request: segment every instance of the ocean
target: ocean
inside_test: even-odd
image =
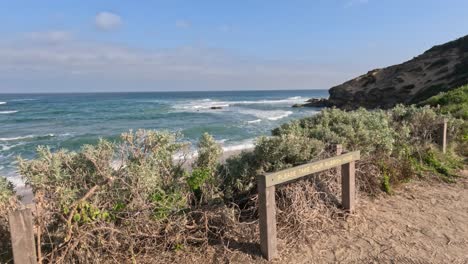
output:
[[[35,158],[35,149],[40,145],[47,145],[54,150],[62,148],[77,150],[84,144],[94,144],[101,138],[118,141],[120,133],[141,128],[172,131],[182,133],[184,141],[196,142],[203,132],[210,132],[223,147],[225,151],[245,149],[253,146],[256,137],[269,134],[272,129],[290,120],[313,115],[320,109],[315,108],[291,108],[294,103],[301,103],[310,98],[321,98],[329,96],[327,90],[279,90],[275,91],[232,91],[200,92],[152,92],[130,93],[90,93],[68,94],[0,94],[0,176],[5,176],[17,185],[22,183],[16,172],[16,157],[20,156],[27,159]],[[222,109],[211,109],[211,107],[219,107]]]

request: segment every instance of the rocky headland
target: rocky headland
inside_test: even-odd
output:
[[[406,62],[380,69],[374,69],[365,74],[329,89],[329,99],[310,99],[307,103],[300,105],[295,105],[295,107],[330,107],[334,106],[340,108],[349,110],[361,107],[370,108],[390,108],[398,104],[415,104],[441,92],[451,90],[468,83],[468,36],[440,45],[435,46],[422,54]]]

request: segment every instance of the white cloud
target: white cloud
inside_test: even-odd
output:
[[[108,31],[113,30],[118,28],[123,24],[122,20],[120,16],[116,14],[108,12],[101,12],[96,15],[95,20],[95,24],[97,28],[101,30]]]
[[[184,29],[190,28],[191,26],[191,22],[187,20],[177,20],[176,23],[176,27]]]
[[[34,41],[49,43],[53,43],[54,44],[72,40],[74,35],[70,32],[66,31],[60,31],[56,30],[56,31],[33,32],[26,33],[25,35],[27,39]]]
[[[353,75],[339,66],[319,65],[308,61],[303,62],[288,60],[268,60],[230,53],[226,51],[202,47],[183,47],[159,50],[135,49],[116,44],[105,44],[94,42],[84,42],[75,37],[74,41],[63,42],[59,45],[38,45],[34,42],[19,39],[12,42],[0,42],[0,92],[18,92],[95,91],[119,91],[172,89],[177,90],[204,89],[263,89],[296,88],[328,88],[339,80],[345,80]]]

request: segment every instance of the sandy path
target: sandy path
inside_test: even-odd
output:
[[[468,263],[468,178],[463,178],[456,184],[414,182],[407,185],[390,197],[382,197],[374,200],[360,199],[356,216],[348,220],[344,230],[326,232],[319,238],[297,252],[276,261],[280,263],[328,263],[332,262],[349,263]]]
[[[467,174],[455,184],[416,181],[409,183],[397,190],[393,196],[384,195],[375,199],[364,197],[359,199],[356,213],[345,221],[338,220],[337,225],[314,235],[305,243],[298,243],[295,249],[281,249],[282,240],[279,240],[280,256],[270,263],[428,263],[468,263],[468,179]],[[269,263],[261,257],[257,240],[246,244],[242,248],[230,246],[226,249],[212,247],[198,255],[188,254],[181,251],[176,263]],[[163,264],[169,262],[162,260]]]

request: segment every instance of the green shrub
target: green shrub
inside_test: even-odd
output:
[[[369,162],[378,164],[379,173],[377,173],[378,177],[378,181],[377,181],[380,185],[381,190],[388,194],[393,194],[393,190],[401,184],[409,181],[415,176],[416,170],[412,162],[413,158],[412,156],[403,156],[399,157],[387,156],[382,156],[378,157],[374,157],[371,159],[363,162]],[[365,179],[357,179],[359,183],[359,181],[368,181],[368,178],[374,177],[375,172],[360,171],[359,176]],[[419,165],[419,162],[414,163]],[[373,195],[374,193],[370,193]]]
[[[389,111],[392,126],[397,130],[405,132],[400,135],[400,144],[404,142],[408,143],[412,141],[419,144],[426,144],[434,141],[436,132],[438,128],[437,124],[443,120],[434,110],[429,107],[420,108],[415,106],[409,106],[397,105],[396,107]]]
[[[200,138],[198,143],[197,156],[193,164],[193,168],[192,175],[186,180],[198,201],[202,202],[204,197],[206,202],[218,196],[220,180],[217,176],[216,172],[222,152],[221,146],[216,142],[212,136],[205,132]]]
[[[213,172],[207,168],[195,168],[187,179],[187,184],[189,185],[190,189],[194,194],[197,200],[197,201],[201,201],[203,197],[202,198],[203,194],[202,188],[204,187],[208,189],[209,190],[217,190],[217,186],[215,186],[213,182],[211,182],[207,183],[207,181],[213,178]]]
[[[384,172],[383,177],[382,187],[385,193],[386,192],[387,194],[391,194],[392,192],[390,182],[390,176],[386,173],[388,172]]]
[[[425,173],[422,155],[429,147],[435,144],[440,123],[445,118],[449,118],[449,138],[455,138],[459,134],[462,121],[442,115],[433,108],[400,105],[392,109],[385,111],[380,110],[370,111],[363,109],[348,112],[337,109],[324,109],[317,115],[299,120],[289,122],[272,131],[273,137],[260,137],[257,142],[253,153],[245,153],[227,160],[220,173],[223,179],[223,189],[226,197],[237,197],[253,190],[257,176],[262,173],[276,171],[301,164],[315,159],[329,146],[335,144],[342,144],[347,151],[361,150],[363,160],[375,161],[380,170],[380,174],[362,172],[360,177],[367,177],[363,182],[380,182],[383,190],[391,194],[393,186],[409,180],[416,172]],[[376,180],[370,178],[374,177],[381,177]],[[376,156],[382,161],[377,161]]]
[[[463,125],[462,126],[460,136],[458,141],[459,143],[457,147],[456,146],[456,151],[460,153],[464,158],[468,157],[468,122],[465,121]]]
[[[153,215],[154,219],[161,220],[165,220],[172,214],[176,214],[182,210],[188,207],[186,195],[182,190],[178,189],[170,189],[166,190],[159,188],[152,193],[150,197],[150,201],[153,206]]]
[[[197,148],[198,155],[195,161],[194,166],[196,168],[205,168],[211,171],[215,170],[219,162],[220,157],[222,153],[222,149],[219,144],[215,141],[213,137],[207,133],[204,133],[199,140],[198,145],[198,150]]]
[[[458,143],[456,147],[455,145],[455,150],[463,156],[466,157],[468,156],[468,91],[468,84],[458,88],[450,91],[441,93],[426,100],[419,105],[429,105],[436,108],[437,112],[444,114],[448,114],[454,117],[459,119],[456,124],[459,128],[459,132],[457,136],[451,138]],[[449,127],[454,126],[451,123]]]
[[[286,134],[277,136],[267,137],[261,137],[256,141],[254,152],[244,152],[239,155],[229,158],[221,168],[219,172],[220,176],[223,180],[222,189],[226,198],[238,197],[254,190],[256,183],[256,179],[259,174],[267,172],[272,172],[308,162],[315,158],[323,150],[324,146],[320,141],[302,136]]]
[[[423,154],[424,169],[436,173],[440,176],[442,180],[449,182],[453,182],[457,176],[455,172],[462,167],[462,162],[458,158],[453,156],[449,153],[447,154],[443,154],[439,151],[433,149],[429,149]]]
[[[428,106],[422,107],[398,105],[389,112],[391,116],[391,123],[395,130],[400,132],[397,139],[399,145],[407,144],[425,146],[436,143],[440,127],[444,119],[448,119],[448,138],[459,138],[464,121],[445,115],[438,113],[437,110]]]
[[[466,120],[468,120],[468,84],[458,88],[450,91],[441,93],[430,98],[419,104],[422,105],[429,105],[433,107],[439,107],[440,112],[446,114],[451,114],[452,116]]]
[[[8,216],[9,212],[13,210],[18,207],[19,203],[14,188],[13,184],[4,177],[0,175],[0,263],[11,263],[13,257],[12,253],[10,231],[9,227]]]
[[[5,204],[9,202],[11,198],[13,198],[15,195],[14,187],[13,184],[4,177],[2,176],[0,176],[0,204]]]
[[[261,172],[261,164],[257,162],[256,156],[254,152],[242,152],[242,153],[228,158],[223,165],[219,168],[218,175],[222,179],[221,188],[225,198],[230,200],[244,196],[247,196],[247,193],[253,190],[256,185],[256,178]]]
[[[310,138],[322,142],[327,146],[338,143],[343,145],[348,150],[361,150],[363,160],[376,157],[385,162],[378,162],[381,171],[378,182],[382,182],[382,189],[391,194],[392,187],[408,180],[416,173],[423,174],[428,172],[424,156],[426,150],[436,144],[441,123],[444,118],[448,118],[448,135],[450,147],[448,154],[443,157],[446,162],[449,156],[456,157],[451,160],[458,160],[455,151],[460,154],[466,153],[467,144],[463,145],[463,141],[456,140],[466,133],[466,122],[443,114],[438,110],[429,106],[421,107],[400,105],[386,111],[370,111],[362,109],[348,112],[337,109],[324,109],[317,115],[285,124],[273,131],[274,136],[293,136]],[[294,149],[301,149],[296,147],[280,149],[273,160],[277,160],[280,166],[271,166],[272,171],[295,165],[295,163],[281,157],[295,154]],[[359,177],[367,177],[364,182],[376,182],[370,178],[378,176],[362,172]],[[449,173],[439,166],[431,172],[438,174]]]
[[[321,141],[303,136],[299,136],[294,134],[284,134],[279,136],[267,137],[260,137],[257,142],[254,152],[257,161],[261,166],[262,171],[267,172],[271,172],[302,164],[312,160],[324,149],[324,145]]]
[[[120,246],[125,247],[130,246],[120,238],[103,242],[104,237],[114,236],[107,231],[116,229],[133,243],[141,239],[141,230],[151,225],[153,233],[168,232],[163,225],[170,217],[180,217],[180,212],[189,207],[189,189],[185,182],[186,174],[183,168],[183,158],[179,161],[173,160],[175,155],[188,150],[187,145],[178,142],[178,135],[165,132],[140,130],[123,134],[121,143],[117,144],[102,140],[95,146],[85,145],[78,153],[61,150],[54,153],[45,147],[39,147],[36,159],[28,161],[19,158],[19,171],[27,183],[31,186],[36,197],[43,199],[40,210],[45,214],[37,216],[43,224],[43,230],[48,230],[46,258],[61,256],[69,261],[81,259],[84,263],[105,256],[107,251],[118,252]],[[164,238],[153,240],[153,243],[166,243]],[[73,246],[73,248],[59,247],[64,244]],[[105,248],[106,242],[113,247]],[[99,251],[95,246],[99,242]],[[54,255],[47,255],[54,250]]]
[[[394,146],[394,131],[391,126],[387,114],[383,111],[368,111],[362,108],[355,111],[348,112],[337,109],[324,109],[318,114],[311,117],[295,121],[281,126],[280,128],[273,130],[273,135],[283,135],[290,134],[299,136],[303,136],[323,142],[327,146],[333,144],[342,144],[345,149],[352,150],[360,150],[363,155],[374,155],[378,153],[391,153]]]
[[[211,175],[211,171],[209,169],[205,168],[197,168],[192,171],[192,175],[186,179],[189,186],[192,191],[199,191],[204,183],[205,183],[207,179],[209,179]]]

